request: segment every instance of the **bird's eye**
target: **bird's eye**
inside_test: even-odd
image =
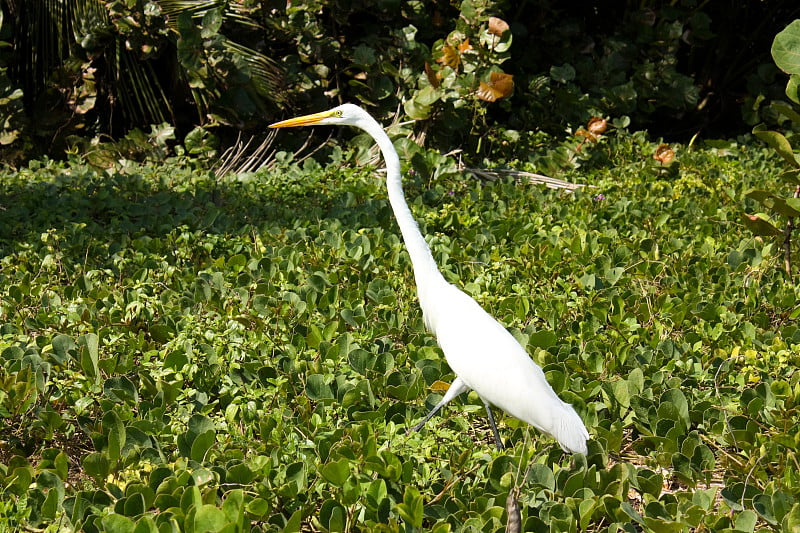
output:
[[[341,110],[335,112],[335,116],[341,118],[343,114]]]

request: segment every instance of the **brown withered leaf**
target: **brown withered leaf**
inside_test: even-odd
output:
[[[448,66],[455,70],[457,70],[461,60],[458,51],[452,46],[445,44],[442,49],[442,56],[437,59],[436,61],[444,66]]]
[[[595,135],[600,135],[604,133],[607,129],[607,119],[600,117],[593,117],[587,122],[587,127],[588,131]]]
[[[492,72],[490,76],[489,82],[481,82],[476,93],[479,99],[490,102],[494,102],[499,99],[507,97],[512,94],[514,88],[513,75],[500,72]]]
[[[434,88],[438,88],[440,85],[439,74],[433,70],[429,63],[425,61],[425,71],[427,78],[429,82]]]
[[[465,40],[458,45],[458,51],[462,54],[466,52],[466,51],[473,50],[473,47],[470,45],[469,38],[466,38]]]
[[[662,164],[668,164],[672,162],[675,157],[675,153],[673,149],[667,144],[660,144],[656,149],[652,157]]]
[[[505,32],[509,30],[509,25],[503,20],[497,17],[490,17],[489,19],[488,32],[493,35],[498,36],[502,36]]]

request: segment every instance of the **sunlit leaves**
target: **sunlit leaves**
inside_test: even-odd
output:
[[[457,70],[461,63],[461,55],[459,49],[449,44],[445,44],[441,50],[441,56],[437,58],[437,62],[454,70]]]
[[[508,97],[513,93],[514,87],[513,76],[500,72],[491,72],[488,81],[481,81],[476,94],[482,100],[489,102],[494,102],[499,99]]]
[[[786,210],[800,207],[790,200],[781,207],[767,191],[778,170],[756,145],[682,151],[680,171],[666,178],[652,155],[658,143],[609,127],[591,146],[623,159],[624,165],[586,165],[580,178],[596,187],[565,193],[505,180],[479,184],[438,168],[454,163],[398,140],[421,169],[404,183],[416,215],[448,279],[469,291],[520,340],[562,398],[574,405],[592,432],[588,457],[564,456],[553,440],[502,412],[495,413],[509,450],[494,451],[481,400],[472,392],[457,398],[419,432],[405,435],[456,378],[421,320],[411,266],[388,206],[382,181],[370,172],[350,170],[344,158],[327,167],[286,165],[279,172],[217,177],[172,166],[138,166],[133,174],[102,173],[53,163],[2,177],[17,199],[0,211],[3,233],[0,418],[7,454],[0,472],[0,504],[27,498],[26,523],[44,530],[58,520],[77,530],[265,530],[417,528],[424,531],[504,530],[516,485],[522,531],[636,527],[665,530],[785,527],[797,522],[794,462],[797,449],[797,289],[775,270],[776,248],[743,230],[738,203],[712,194],[678,193],[680,183],[736,191],[730,195]],[[20,224],[20,213],[39,213]],[[35,211],[41,203],[59,208]]]

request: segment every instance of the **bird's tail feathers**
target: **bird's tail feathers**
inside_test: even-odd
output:
[[[588,453],[587,442],[589,435],[587,430],[581,418],[570,404],[562,402],[562,413],[555,417],[555,427],[552,435],[558,442],[564,451],[571,453],[581,453],[585,455]]]

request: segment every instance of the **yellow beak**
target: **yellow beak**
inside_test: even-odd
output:
[[[318,113],[306,115],[274,123],[268,126],[270,128],[280,128],[304,126],[315,124],[324,119],[330,117],[333,113],[330,111],[327,111]]]

